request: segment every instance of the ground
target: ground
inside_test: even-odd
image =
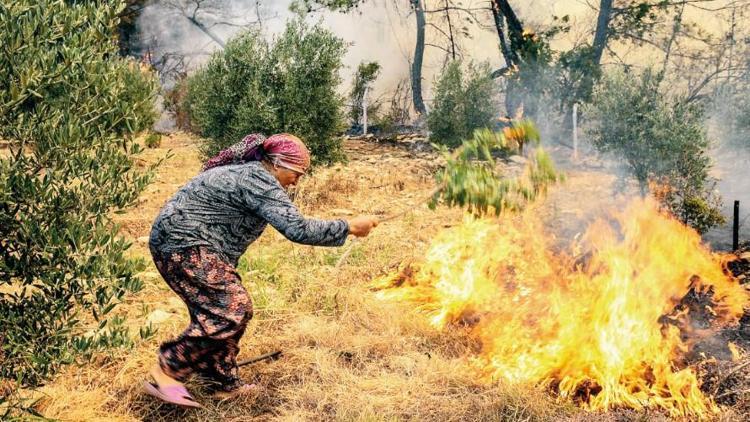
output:
[[[189,384],[206,410],[182,410],[165,405],[142,393],[141,385],[154,361],[159,343],[181,332],[188,318],[185,307],[160,278],[151,263],[141,275],[147,287],[118,308],[134,331],[149,324],[158,330],[152,338],[137,341],[134,348],[101,355],[83,366],[69,366],[42,389],[43,397],[37,409],[47,417],[63,420],[149,421],[194,420],[462,420],[662,420],[659,414],[625,411],[594,415],[556,400],[539,388],[478,383],[466,358],[473,346],[460,331],[439,334],[411,304],[379,301],[371,290],[371,280],[395,270],[401,263],[424,252],[431,238],[441,229],[461,222],[462,211],[442,208],[433,211],[424,206],[424,198],[434,189],[432,174],[438,160],[433,154],[389,143],[349,140],[346,144],[348,163],[318,170],[299,184],[295,200],[305,215],[329,218],[371,213],[383,217],[407,211],[402,217],[383,223],[367,238],[356,241],[344,263],[336,264],[348,248],[318,248],[292,244],[271,228],[251,247],[238,268],[254,302],[254,316],[241,345],[240,360],[281,349],[281,359],[241,368],[241,376],[262,386],[262,393],[250,399],[221,402],[202,396],[196,383]],[[183,184],[199,171],[201,163],[195,137],[178,133],[164,137],[160,148],[148,149],[139,162],[144,166],[172,152],[158,170],[158,176],[134,209],[119,218],[123,234],[133,241],[132,255],[148,258],[146,243],[150,225],[163,203]],[[583,216],[579,206],[580,192],[605,189],[614,181],[593,167],[568,173],[567,189],[552,190],[548,211],[550,221],[573,221]],[[719,418],[723,420],[742,420],[740,415],[728,408]],[[607,205],[607,195],[600,195],[601,203],[588,209]]]

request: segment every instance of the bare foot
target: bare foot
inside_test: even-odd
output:
[[[224,391],[219,391],[215,392],[212,396],[213,398],[221,400],[230,399],[241,397],[250,397],[255,395],[260,391],[260,387],[255,384],[243,384],[243,385],[234,390],[226,392]]]
[[[171,377],[164,373],[159,364],[157,363],[149,372],[158,386],[162,387],[176,385],[183,386],[184,384],[177,380]]]

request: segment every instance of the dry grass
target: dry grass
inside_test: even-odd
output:
[[[460,331],[437,334],[410,305],[378,301],[369,290],[370,280],[396,268],[404,259],[420,255],[436,232],[461,220],[461,211],[441,209],[434,212],[416,203],[432,190],[430,174],[434,157],[415,157],[397,148],[349,142],[350,163],[320,170],[302,182],[296,198],[305,214],[321,217],[336,217],[364,213],[387,215],[409,208],[413,211],[376,229],[370,237],[358,243],[345,264],[336,271],[335,265],[345,248],[316,248],[292,244],[271,228],[251,247],[239,266],[245,283],[254,298],[255,316],[243,340],[240,359],[279,349],[285,353],[280,360],[242,368],[241,374],[264,388],[257,398],[223,403],[201,396],[197,384],[190,384],[207,409],[184,411],[161,403],[141,393],[141,384],[154,360],[159,343],[179,333],[188,319],[184,305],[174,296],[152,267],[143,272],[146,288],[119,308],[134,329],[151,322],[159,328],[156,337],[138,342],[133,349],[100,356],[84,367],[68,367],[43,389],[38,409],[44,416],[67,421],[276,420],[343,420],[372,421],[406,420],[465,421],[498,420],[651,420],[649,413],[591,415],[559,402],[541,390],[526,386],[487,385],[478,383],[466,358],[473,346]],[[158,181],[148,189],[139,205],[121,219],[123,233],[135,241],[132,253],[147,257],[146,239],[151,222],[166,199],[200,169],[200,162],[193,138],[180,134],[163,138],[161,148],[146,150],[145,162],[156,160],[171,149],[174,155],[160,168]],[[564,207],[559,209],[561,220],[569,217]],[[568,181],[574,185],[582,180],[572,176]]]

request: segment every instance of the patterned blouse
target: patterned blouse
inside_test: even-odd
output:
[[[242,164],[226,165],[207,170],[192,179],[175,194],[161,210],[153,225],[149,242],[150,248],[163,252],[173,252],[190,247],[204,246],[225,257],[235,267],[240,257],[251,243],[257,239],[269,223],[289,240],[304,244],[322,246],[342,246],[350,230],[345,220],[329,220],[307,219],[302,216],[275,177],[265,169],[260,162],[254,161]]]

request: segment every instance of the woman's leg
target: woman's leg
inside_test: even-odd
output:
[[[160,345],[159,363],[164,373],[182,382],[190,375],[196,372],[211,381],[215,390],[230,391],[242,385],[236,363],[236,357],[239,350],[239,342],[252,315],[252,303],[235,268],[215,254],[202,247],[189,249],[181,253],[174,253],[163,256],[154,255],[157,268],[170,286],[188,306],[191,321],[187,329],[177,338]]]

